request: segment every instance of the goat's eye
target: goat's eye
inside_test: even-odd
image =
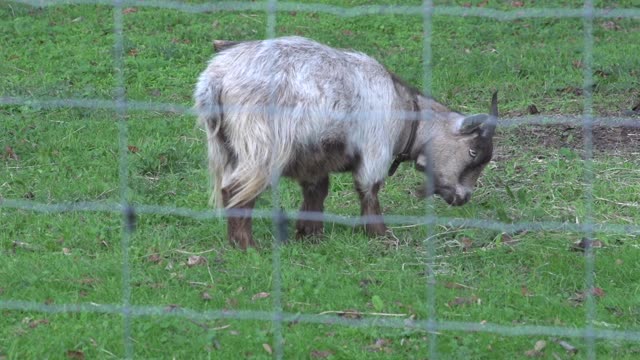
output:
[[[469,149],[469,155],[473,158],[475,158],[477,156],[477,152],[475,150],[471,149]]]

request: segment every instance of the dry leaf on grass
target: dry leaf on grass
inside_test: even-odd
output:
[[[467,237],[463,237],[460,241],[461,242],[463,246],[462,248],[463,252],[465,252],[471,249],[473,245],[473,240]]]
[[[337,313],[337,315],[345,318],[352,319],[358,319],[362,318],[362,313],[357,310],[345,310]]]
[[[596,248],[600,248],[604,247],[602,241],[589,239],[587,238],[582,238],[580,241],[576,242],[571,246],[570,250],[580,252],[584,252],[589,248],[595,249]]]
[[[262,345],[266,352],[270,354],[274,353],[273,352],[271,346],[269,344],[263,343]]]
[[[546,345],[546,341],[542,340],[538,340],[535,344],[533,349],[526,351],[525,354],[528,357],[539,357],[543,355],[543,350],[545,349]]]
[[[467,305],[475,304],[479,304],[480,303],[480,299],[476,296],[475,295],[468,298],[458,297],[454,298],[454,300],[447,302],[447,306],[451,307]]]
[[[161,256],[157,253],[152,253],[154,254],[150,254],[147,258],[147,262],[148,261],[152,263],[156,263],[156,264],[161,262],[162,260]]]
[[[334,354],[333,353],[333,352],[329,350],[312,350],[311,353],[311,358],[318,359],[324,359]]]
[[[49,323],[49,320],[47,319],[39,319],[35,320],[30,320],[28,323],[29,328],[33,329],[41,325],[45,325]]]
[[[80,350],[67,350],[66,355],[68,359],[80,360],[84,360],[85,358],[84,352]]]
[[[206,258],[202,256],[196,255],[192,255],[194,256],[189,256],[187,263],[187,266],[192,267],[198,265],[206,264],[207,262]]]
[[[578,349],[567,342],[563,340],[556,339],[555,342],[557,342],[568,354],[575,355],[578,351]]]
[[[131,145],[128,145],[128,150],[132,153],[137,153],[139,152],[139,148],[135,146]]]
[[[122,12],[123,14],[127,14],[134,13],[138,11],[138,9],[133,7],[129,7],[122,10]]]
[[[444,284],[445,289],[446,288],[453,289],[467,289],[468,287],[462,284],[453,282],[448,282]]]
[[[373,352],[378,352],[382,351],[387,352],[391,352],[391,349],[387,347],[391,344],[391,340],[385,339],[377,339],[374,344],[367,346],[367,350]]]
[[[19,160],[18,156],[16,154],[12,148],[13,147],[7,146],[5,148],[5,156],[7,159],[18,160]]]
[[[212,300],[212,297],[208,292],[204,292],[201,294],[201,298],[206,301]]]
[[[270,293],[266,292],[259,292],[261,293],[254,294],[251,299],[253,301],[258,300],[256,299],[261,299],[266,298],[270,296]]]
[[[180,308],[181,307],[177,304],[169,304],[164,308],[165,312],[173,312],[175,310]]]
[[[573,295],[569,298],[569,301],[575,306],[580,306],[586,300],[587,296],[587,290],[583,290],[585,291],[578,292]],[[603,289],[598,287],[595,287],[591,289],[591,295],[596,298],[600,298],[605,296],[606,294]]]
[[[533,296],[533,295],[529,289],[527,287],[523,285],[521,288],[521,292],[522,296],[528,297]]]

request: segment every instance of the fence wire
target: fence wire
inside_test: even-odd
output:
[[[505,336],[541,335],[584,338],[587,346],[587,358],[595,358],[595,339],[640,341],[640,331],[597,329],[593,327],[596,310],[591,292],[586,292],[586,326],[582,328],[525,325],[509,326],[499,324],[438,320],[435,302],[435,275],[432,270],[436,252],[433,242],[427,240],[424,244],[427,255],[425,262],[426,274],[427,320],[367,317],[352,319],[332,315],[287,313],[282,310],[281,245],[287,240],[286,223],[287,219],[325,221],[354,226],[383,219],[388,224],[420,224],[427,227],[427,234],[434,234],[436,226],[476,228],[508,232],[529,231],[560,231],[582,233],[589,238],[596,232],[640,234],[640,225],[593,223],[593,127],[598,126],[640,127],[640,121],[632,117],[594,117],[592,106],[593,60],[593,20],[601,18],[640,18],[640,8],[594,8],[592,0],[586,0],[582,9],[560,8],[521,9],[506,11],[475,7],[434,6],[432,0],[425,0],[420,6],[394,6],[368,5],[350,7],[277,1],[253,2],[226,1],[197,4],[173,1],[97,0],[12,0],[17,3],[40,7],[76,4],[113,6],[114,59],[116,84],[115,100],[95,99],[41,99],[22,97],[0,96],[0,106],[26,106],[40,109],[63,108],[85,108],[115,111],[119,130],[119,203],[83,202],[47,204],[19,199],[0,199],[0,207],[46,213],[79,212],[83,211],[120,213],[122,217],[121,245],[123,254],[122,265],[122,298],[120,304],[77,303],[73,304],[45,304],[27,301],[0,300],[0,309],[57,313],[87,313],[118,314],[123,316],[125,357],[133,358],[134,351],[131,336],[132,317],[151,316],[179,317],[196,320],[228,319],[270,321],[274,327],[274,356],[280,359],[284,355],[283,324],[294,322],[362,327],[421,329],[429,333],[430,359],[438,358],[437,341],[439,331],[487,332]],[[125,89],[123,41],[124,35],[122,10],[126,6],[170,9],[192,13],[227,11],[246,11],[267,12],[267,38],[275,38],[276,14],[283,11],[318,12],[343,17],[354,17],[370,15],[398,15],[419,16],[423,17],[423,89],[425,94],[431,93],[431,40],[433,16],[479,17],[505,21],[527,18],[583,18],[584,57],[583,62],[583,116],[530,116],[501,119],[500,126],[507,127],[529,124],[563,124],[581,126],[584,131],[585,173],[584,177],[586,212],[585,221],[580,224],[548,221],[507,223],[484,219],[464,219],[436,216],[429,200],[423,216],[351,217],[325,213],[292,211],[284,212],[279,207],[279,193],[273,191],[273,210],[200,210],[144,204],[129,204],[128,188],[127,113],[133,111],[156,111],[182,115],[193,115],[193,109],[180,104],[127,101]],[[155,214],[188,217],[197,220],[248,216],[272,219],[276,236],[272,251],[274,304],[272,311],[227,311],[223,310],[195,311],[189,309],[131,305],[129,242],[135,227],[136,214]],[[595,257],[592,248],[586,247],[585,285],[588,290],[594,287]],[[419,118],[425,114],[406,114],[407,119]],[[272,179],[274,185],[279,179]],[[268,111],[279,110],[272,107]]]

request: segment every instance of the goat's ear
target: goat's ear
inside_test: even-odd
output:
[[[469,116],[463,119],[459,128],[459,133],[463,135],[477,134],[483,137],[492,137],[495,131],[496,123],[497,119],[495,117],[485,114],[478,114]]]
[[[472,115],[467,117],[462,120],[459,127],[458,132],[463,135],[468,135],[476,132],[480,130],[482,126],[487,120],[489,116],[485,114],[478,114]]]

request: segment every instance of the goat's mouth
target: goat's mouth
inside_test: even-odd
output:
[[[470,200],[471,196],[471,192],[462,192],[460,193],[455,190],[457,189],[453,187],[443,186],[437,186],[433,193],[428,192],[425,183],[417,189],[417,196],[421,198],[425,198],[433,194],[437,195],[450,205],[455,206],[460,206],[466,204]]]

